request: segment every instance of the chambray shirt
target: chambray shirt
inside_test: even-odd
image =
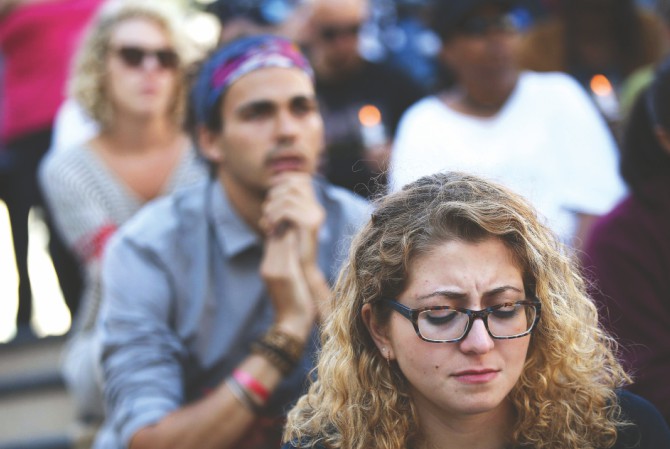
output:
[[[142,210],[112,238],[104,260],[104,295],[99,324],[101,339],[107,417],[94,445],[96,449],[116,449],[127,447],[132,436],[141,428],[156,423],[169,413],[215,389],[250,352],[250,345],[267,331],[273,320],[273,308],[259,273],[263,250],[263,241],[235,212],[219,182],[207,181],[152,203]],[[332,284],[347,253],[351,236],[369,217],[371,209],[365,200],[316,178],[314,184],[318,199],[326,211],[326,221],[319,234],[319,267]],[[299,367],[278,386],[270,401],[270,409],[279,412],[301,394],[316,351],[316,339],[312,338]]]

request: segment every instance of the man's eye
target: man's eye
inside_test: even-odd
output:
[[[268,106],[258,106],[252,107],[247,109],[243,114],[243,118],[249,120],[260,119],[265,118],[270,116],[272,112],[272,108]]]
[[[316,104],[310,101],[297,101],[293,103],[292,108],[293,113],[297,115],[303,115],[311,112],[316,110]]]

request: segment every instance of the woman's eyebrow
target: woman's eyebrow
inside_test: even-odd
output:
[[[495,296],[499,294],[504,293],[511,290],[512,291],[519,293],[524,293],[524,290],[510,285],[505,285],[503,286],[497,287],[484,293],[483,295],[484,297],[488,297]]]
[[[417,298],[419,301],[438,296],[453,300],[458,300],[460,301],[468,299],[469,295],[466,293],[460,291],[448,290],[438,290],[427,294],[422,295]],[[484,293],[482,297],[491,297],[511,290],[512,291],[520,293],[524,293],[523,290],[511,285],[505,285],[491,289]]]
[[[465,300],[468,298],[468,294],[460,291],[444,290],[438,290],[418,297],[417,300],[422,300],[438,296],[454,300]]]

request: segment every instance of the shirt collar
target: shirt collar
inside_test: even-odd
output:
[[[250,226],[246,224],[232,206],[222,186],[215,177],[210,184],[208,203],[210,207],[210,212],[208,217],[219,245],[227,258],[231,258],[239,254],[252,247],[262,248],[262,239]]]
[[[230,202],[226,193],[218,179],[214,178],[210,182],[210,186],[208,194],[208,202],[209,208],[208,219],[212,227],[219,245],[227,258],[231,258],[253,247],[262,248],[263,244],[262,238],[247,224],[243,220],[235,210]],[[322,205],[328,204],[325,182],[316,177],[314,183],[317,198]],[[325,244],[332,239],[330,228],[325,222],[319,231],[319,244]]]

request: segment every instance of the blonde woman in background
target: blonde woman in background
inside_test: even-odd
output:
[[[552,233],[540,223],[534,210],[517,194],[477,177],[454,172],[423,177],[380,201],[374,215],[353,243],[348,263],[335,288],[332,313],[323,330],[321,351],[314,383],[289,414],[284,448],[483,449],[524,448],[548,449],[643,448],[670,447],[670,431],[656,409],[640,397],[618,390],[630,381],[615,358],[615,343],[598,325],[596,308],[585,292],[583,280]]]
[[[70,83],[70,94],[99,125],[99,133],[83,145],[51,155],[40,167],[40,182],[60,234],[79,257],[85,269],[85,285],[81,311],[75,319],[71,340],[64,353],[63,372],[66,383],[76,402],[80,418],[97,422],[103,418],[102,396],[98,370],[99,348],[95,330],[95,324],[101,300],[101,259],[108,239],[148,201],[205,178],[207,172],[182,127],[186,108],[186,66],[184,60],[184,38],[178,30],[178,12],[170,8],[170,1],[108,1],[94,21],[80,49]]]

